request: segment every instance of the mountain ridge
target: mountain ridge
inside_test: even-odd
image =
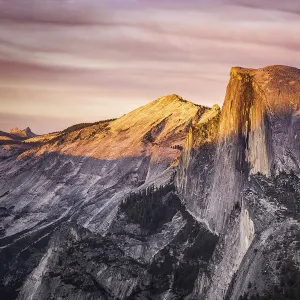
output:
[[[37,135],[33,133],[29,127],[26,127],[26,128],[22,130],[16,127],[16,128],[11,129],[9,132],[11,134],[27,139],[27,138],[31,138],[37,136]]]
[[[145,142],[154,147],[166,144],[168,147],[182,144],[181,137],[190,125],[191,118],[197,118],[197,114],[209,109],[203,106],[199,106],[187,101],[176,95],[170,95],[162,97],[125,115],[115,120],[99,122],[66,134],[60,140],[68,140],[68,144],[74,144],[73,148],[68,147],[68,149],[64,148],[64,142],[57,142],[58,136],[55,140],[54,144],[50,142],[41,149],[38,154],[48,151],[58,150],[66,154],[79,155],[83,154],[95,157],[117,157],[123,153],[123,155],[140,155],[145,149]],[[119,150],[115,154],[110,151],[107,151],[108,145],[99,145],[98,141],[102,140],[104,137],[110,144],[117,143]],[[173,133],[173,136],[169,136],[167,140],[163,141],[159,136],[165,136],[169,130],[171,132],[173,127],[177,127],[177,131]],[[147,134],[155,136],[155,141],[151,141],[144,138]],[[129,144],[137,144],[136,149],[130,151]],[[122,141],[126,141],[129,135],[131,140],[122,147]]]

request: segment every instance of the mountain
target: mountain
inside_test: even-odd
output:
[[[29,127],[25,128],[27,129],[21,130],[17,128],[12,129],[8,132],[0,131],[0,160],[9,156],[13,153],[15,154],[19,154],[26,150],[30,149],[30,143],[28,143],[29,139],[35,137],[39,137],[33,133]]]
[[[6,299],[84,299],[203,299],[207,300],[232,299],[299,299],[300,273],[299,269],[300,225],[299,135],[300,123],[300,70],[283,66],[272,66],[257,70],[232,67],[224,104],[221,110],[216,104],[211,108],[193,104],[176,95],[162,97],[118,119],[75,125],[63,131],[25,140],[27,147],[16,152],[6,148],[6,156],[0,160],[0,227],[0,293]]]
[[[210,109],[190,103],[175,95],[171,95],[159,99],[116,120],[105,121],[94,124],[80,124],[67,129],[57,134],[54,138],[45,141],[20,155],[7,158],[0,166],[1,182],[1,205],[4,216],[1,223],[3,234],[2,242],[4,247],[2,258],[8,253],[20,258],[12,261],[2,269],[3,289],[13,298],[30,271],[37,266],[42,255],[47,250],[32,242],[33,239],[46,244],[55,228],[68,221],[74,222],[97,234],[105,235],[112,224],[118,212],[119,206],[127,194],[138,189],[143,190],[153,185],[160,187],[169,183],[178,160],[189,128],[202,117],[210,113]],[[24,249],[29,252],[29,258],[24,261],[21,254]],[[160,238],[163,247],[165,243],[163,233]],[[173,234],[170,227],[167,234]],[[168,194],[175,194],[171,190]],[[19,271],[14,273],[11,269]],[[9,281],[5,280],[9,276]]]
[[[8,144],[22,144],[20,143],[34,137],[37,137],[37,135],[33,133],[29,127],[25,128],[27,129],[22,130],[15,128],[11,129],[8,133],[3,131],[0,131],[0,141],[1,145]]]
[[[9,131],[9,133],[15,136],[19,136],[18,137],[26,139],[35,137],[37,135],[33,133],[29,127],[25,128],[27,129],[21,130],[18,128],[14,128]]]

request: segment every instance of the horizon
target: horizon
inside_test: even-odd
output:
[[[141,0],[111,1],[105,0],[98,4],[96,0],[80,1],[43,1],[42,4],[34,0],[13,0],[0,2],[0,130],[7,131],[15,127],[22,129],[29,127],[37,134],[59,131],[77,123],[91,123],[105,119],[117,118],[164,95],[176,94],[193,103],[208,106],[216,104],[222,107],[231,66],[239,66],[249,68],[260,68],[272,65],[284,65],[300,68],[300,11],[296,0],[264,2],[246,0],[180,1],[157,1]]]

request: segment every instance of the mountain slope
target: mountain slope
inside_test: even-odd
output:
[[[150,185],[160,186],[168,183],[174,171],[174,166],[180,155],[186,135],[191,125],[210,109],[192,104],[175,95],[171,95],[159,99],[118,119],[101,122],[79,128],[75,126],[59,133],[53,138],[44,141],[18,156],[14,154],[3,161],[0,165],[0,205],[3,212],[1,219],[2,247],[0,257],[5,257],[9,253],[20,258],[13,261],[8,260],[1,274],[3,289],[14,295],[21,284],[20,277],[24,279],[32,269],[36,267],[40,257],[30,258],[35,252],[44,253],[44,245],[55,228],[68,221],[72,221],[96,233],[106,234],[118,211],[118,206],[128,193],[138,188],[143,189]],[[22,257],[25,249],[32,249],[25,262]],[[34,240],[41,241],[42,247],[31,242]],[[3,280],[9,275],[9,281]]]
[[[54,214],[57,218],[56,204],[58,210],[66,213],[77,204],[83,210],[80,214],[80,224],[87,226],[91,222],[98,218],[103,222],[103,214],[112,213],[116,204],[127,192],[167,170],[170,164],[179,157],[181,146],[184,142],[186,134],[194,119],[197,120],[207,109],[182,100],[179,96],[172,95],[157,100],[152,103],[116,120],[102,122],[82,129],[60,133],[57,137],[42,145],[24,153],[18,157],[17,162],[13,158],[2,165],[1,173],[11,180],[1,180],[3,192],[10,191],[9,196],[2,200],[4,206],[15,205],[14,211],[11,218],[7,218],[6,231],[9,235],[24,230],[24,223],[11,222],[15,215],[22,214],[25,210],[24,217],[29,219],[27,225],[29,229],[45,218],[45,214]],[[16,205],[14,199],[19,199],[20,205]],[[95,224],[90,227],[101,231]],[[14,189],[14,185],[18,185],[18,189]],[[67,198],[62,203],[62,197]],[[107,199],[112,199],[111,204]]]

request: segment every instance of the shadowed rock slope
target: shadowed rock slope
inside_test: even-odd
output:
[[[0,271],[0,294],[9,299],[158,299],[242,300],[253,299],[299,299],[300,274],[299,269],[299,246],[300,182],[299,177],[300,147],[300,70],[283,66],[272,66],[256,70],[236,67],[232,69],[223,107],[214,106],[209,108],[192,104],[176,95],[163,97],[118,119],[72,126],[64,131],[30,139],[29,149],[16,152],[10,149],[0,164],[0,261],[3,266]]]

